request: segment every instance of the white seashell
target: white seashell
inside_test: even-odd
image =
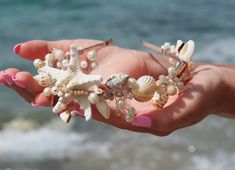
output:
[[[195,45],[194,41],[190,40],[188,42],[184,44],[183,48],[180,50],[179,57],[180,59],[188,63],[191,62],[193,54],[195,49]]]
[[[132,91],[132,93],[134,97],[137,101],[144,102],[150,100],[152,98],[153,94],[157,87],[155,81],[156,80],[152,77],[146,75],[141,77],[136,81],[138,85],[136,88],[131,89]]]
[[[153,96],[151,100],[152,104],[156,107],[159,108],[163,108],[164,106],[167,102],[169,98],[168,94],[167,94],[166,90],[161,91],[163,92],[158,92],[156,91]]]
[[[100,100],[97,104],[96,102],[96,107],[97,109],[102,115],[105,119],[109,119],[110,115],[110,109],[106,101],[103,99],[104,100]]]
[[[62,120],[66,123],[70,123],[68,122],[70,121],[72,116],[70,111],[66,111],[59,114],[59,115]]]
[[[49,74],[42,72],[40,73],[38,73],[40,74],[34,77],[38,82],[40,85],[45,87],[48,86],[52,85],[53,83],[51,76]]]
[[[67,105],[61,101],[58,101],[54,107],[53,106],[53,111],[54,113],[58,113],[65,109],[66,109]]]
[[[113,74],[106,80],[105,84],[108,88],[112,88],[116,89],[115,88],[119,89],[124,87],[127,83],[129,78],[129,75],[121,73],[115,73],[117,74]]]
[[[181,47],[184,42],[181,40],[177,40],[176,46],[175,49],[178,53],[179,51],[180,46]]]

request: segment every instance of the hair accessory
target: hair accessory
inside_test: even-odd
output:
[[[180,40],[178,40],[175,46],[169,43],[165,43],[163,46],[159,47],[147,42],[143,42],[144,46],[151,48],[165,56],[169,56],[169,61],[171,65],[168,69],[168,75],[160,75],[158,81],[148,75],[141,76],[137,80],[124,73],[118,73],[111,75],[102,83],[103,79],[101,75],[88,74],[97,66],[96,59],[96,54],[99,49],[112,44],[112,39],[106,41],[83,49],[75,46],[71,46],[69,51],[65,52],[59,49],[55,49],[50,53],[46,54],[44,61],[37,59],[34,61],[34,65],[38,70],[38,74],[34,77],[41,86],[45,87],[43,93],[47,96],[54,96],[58,97],[58,100],[53,108],[53,112],[59,115],[63,121],[68,123],[73,115],[76,115],[74,104],[79,104],[80,108],[84,111],[85,120],[91,119],[92,115],[91,104],[94,104],[99,112],[104,118],[109,119],[111,111],[107,101],[115,101],[117,115],[123,115],[127,122],[132,122],[135,116],[136,112],[135,108],[127,104],[127,100],[136,100],[140,102],[144,102],[151,101],[153,105],[162,109],[167,102],[169,97],[174,95],[183,90],[184,83],[188,78],[192,64],[191,60],[194,50],[194,42],[191,40],[185,43]],[[80,55],[87,55],[86,59],[81,60]]]

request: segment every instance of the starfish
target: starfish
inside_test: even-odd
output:
[[[51,76],[52,79],[55,83],[55,87],[63,87],[67,89],[68,90],[74,90],[87,91],[90,87],[99,83],[103,80],[101,75],[90,75],[83,73],[83,72],[80,66],[79,56],[78,51],[76,47],[71,47],[70,50],[70,59],[69,64],[67,70],[62,70],[46,65],[42,67],[38,70],[39,73],[42,72],[46,73]],[[91,119],[92,114],[91,105],[89,101],[87,96],[82,95],[80,96],[68,94],[67,93],[60,96],[59,97],[58,101],[54,107],[53,110],[54,113],[61,113],[67,108],[68,104],[72,102],[77,103],[81,106],[79,107],[84,110],[84,115],[86,119],[87,120]]]

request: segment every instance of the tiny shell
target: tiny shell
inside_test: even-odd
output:
[[[156,90],[157,86],[155,82],[155,79],[153,77],[145,75],[145,76],[140,77],[137,81],[138,86],[137,87],[132,89],[132,91],[134,98],[138,101],[143,102],[147,101],[151,99],[155,90]]]
[[[164,91],[163,89],[162,93],[156,91],[153,96],[151,100],[152,104],[157,108],[163,108],[164,106],[167,102],[169,97],[165,89]]]
[[[180,50],[179,57],[180,59],[188,63],[191,62],[193,53],[194,53],[195,45],[194,41],[190,40],[188,42],[184,44],[183,48]]]
[[[127,84],[129,76],[126,74],[120,73],[115,74],[111,75],[106,81],[105,84],[108,88],[112,88],[116,89],[114,88],[120,89],[122,88]]]
[[[98,111],[102,114],[105,119],[109,119],[110,115],[110,109],[106,101],[103,99],[104,100],[100,100],[97,104],[96,102],[96,107]]]
[[[34,77],[38,82],[40,85],[46,87],[52,85],[50,84],[54,84],[53,83],[51,76],[49,74],[42,72],[40,73],[38,74],[40,75],[37,75]]]

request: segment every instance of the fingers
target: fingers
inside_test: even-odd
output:
[[[0,75],[0,82],[10,88],[17,92],[18,94],[24,98],[27,102],[31,103],[34,99],[33,95],[23,88],[18,86],[18,85],[15,84],[13,79],[11,78],[14,77],[16,73],[17,75],[18,70],[14,68],[8,68],[10,69],[6,69],[6,70],[1,72]]]
[[[14,83],[18,85],[20,87],[24,88],[31,93],[34,94],[34,95],[39,93],[43,91],[43,87],[38,84],[38,83],[29,72],[25,72],[21,71],[23,72],[17,72],[13,78]]]
[[[55,48],[58,48],[63,50],[66,51],[69,49],[70,45],[75,45],[84,48],[95,44],[100,42],[102,41],[92,40],[81,39],[77,40],[65,40],[53,41],[35,40],[30,41],[19,44],[14,47],[14,52],[24,58],[32,61],[37,58],[44,59],[44,57],[47,53],[52,51],[54,47]]]

